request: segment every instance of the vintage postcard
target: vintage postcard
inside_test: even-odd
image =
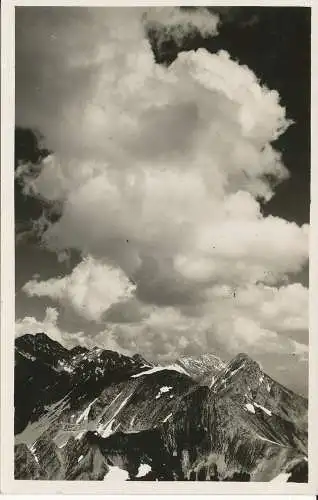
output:
[[[315,273],[313,204],[313,150],[314,62],[311,58],[315,9],[309,2],[265,2],[176,6],[172,3],[111,5],[104,2],[17,2],[6,0],[2,12],[2,245],[1,332],[2,336],[1,467],[3,492],[24,493],[289,493],[316,494],[317,456],[315,421],[317,406],[317,372],[314,298],[309,309],[309,271]],[[317,288],[311,273],[310,293]]]

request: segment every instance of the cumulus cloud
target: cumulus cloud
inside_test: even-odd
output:
[[[45,333],[54,340],[57,341],[66,347],[70,344],[71,334],[68,333],[61,330],[58,325],[58,312],[55,308],[47,307],[45,311],[45,315],[43,320],[39,320],[34,317],[30,316],[30,317],[27,316],[22,319],[17,319],[15,326],[15,333],[16,337],[18,337],[25,334],[29,334],[33,335],[44,332]],[[76,343],[80,343],[84,332],[77,332],[76,337]]]
[[[173,7],[165,6],[167,7],[157,7],[149,8],[144,14],[144,19],[147,29],[155,32],[157,43],[161,44],[171,37],[179,46],[192,34],[194,35],[199,34],[203,37],[214,35],[218,33],[217,29],[219,21],[219,17],[217,13],[211,13],[206,8],[188,9],[180,9]]]
[[[205,300],[196,305],[181,307],[149,304],[139,301],[135,294],[136,288],[119,272],[89,258],[80,263],[68,276],[41,282],[35,279],[25,284],[24,289],[31,296],[45,296],[58,301],[64,307],[70,307],[86,319],[107,324],[107,328],[96,333],[88,335],[88,345],[109,346],[110,338],[120,350],[129,353],[140,352],[150,358],[169,360],[186,353],[198,353],[203,351],[220,350],[232,355],[243,350],[255,355],[263,351],[297,356],[301,362],[304,358],[304,340],[308,325],[308,290],[298,283],[277,287],[260,284],[250,284],[244,287],[234,288],[228,285],[215,285],[206,289]],[[298,341],[289,338],[292,333]]]
[[[123,354],[129,353],[119,345],[113,337],[111,331],[107,332],[103,331],[93,339],[87,336],[83,331],[73,332],[66,331],[59,326],[59,314],[56,308],[48,307],[47,306],[43,320],[40,320],[32,316],[27,316],[22,319],[16,320],[15,327],[15,336],[19,337],[26,334],[35,335],[38,333],[44,333],[54,340],[58,342],[65,347],[69,349],[78,345],[84,346],[90,348],[94,347],[96,345],[101,345],[106,349],[114,350]]]
[[[262,354],[270,354],[283,357],[294,355],[299,361],[305,361],[306,345],[302,343],[303,335],[297,331],[300,342],[295,341],[287,335],[282,335],[279,323],[268,325],[262,319],[262,315],[254,311],[246,309],[230,300],[226,304],[210,303],[202,314],[195,316],[186,315],[174,307],[163,307],[139,305],[138,311],[141,316],[137,321],[108,322],[106,330],[94,338],[102,346],[110,334],[122,348],[131,353],[139,352],[149,359],[157,358],[162,362],[173,360],[181,355],[197,355],[203,352],[216,352],[222,357],[227,358],[233,356],[242,351],[247,352],[257,359],[262,359]],[[292,306],[288,312],[292,314]]]
[[[21,11],[17,51],[23,62],[17,71],[17,122],[22,125],[35,126],[42,131],[55,154],[44,160],[39,170],[24,165],[19,172],[27,193],[60,208],[61,218],[40,228],[46,248],[65,256],[70,248],[79,251],[84,260],[67,276],[46,281],[33,280],[24,286],[29,295],[48,296],[92,320],[105,322],[107,326],[99,335],[98,342],[106,342],[109,334],[124,349],[136,350],[164,358],[184,352],[198,352],[219,345],[229,352],[237,350],[290,352],[291,345],[284,333],[307,328],[307,290],[298,284],[288,285],[288,274],[300,271],[307,260],[308,229],[276,217],[262,215],[260,201],[266,202],[273,196],[275,185],[288,177],[288,172],[272,143],[290,126],[277,92],[262,85],[251,70],[235,61],[224,51],[212,55],[204,49],[180,53],[169,68],[156,64],[146,33],[151,25],[164,37],[173,36],[177,43],[197,29],[203,36],[217,33],[218,18],[201,10],[182,11],[178,9],[63,9],[51,13],[41,9],[32,19],[34,36],[29,37],[28,11]]]
[[[31,296],[45,296],[56,300],[66,307],[71,307],[80,315],[88,320],[99,321],[104,313],[113,305],[122,300],[129,298],[132,294],[135,287],[127,278],[121,270],[112,268],[104,264],[97,262],[90,258],[86,258],[73,269],[72,273],[62,278],[52,278],[46,281],[41,281],[34,279],[26,283],[23,288],[26,293]]]

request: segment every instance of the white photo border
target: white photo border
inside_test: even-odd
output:
[[[9,494],[77,494],[138,495],[142,494],[161,495],[228,495],[265,494],[314,495],[318,494],[318,434],[317,430],[318,408],[318,252],[318,174],[315,162],[318,157],[318,116],[317,112],[318,90],[318,57],[314,57],[318,50],[318,1],[280,0],[264,1],[260,0],[248,1],[189,1],[177,2],[169,0],[156,1],[150,0],[125,1],[89,0],[2,0],[1,19],[1,194],[1,437],[1,492]],[[14,480],[14,406],[13,391],[14,371],[15,277],[14,202],[14,137],[15,115],[15,6],[89,7],[160,6],[171,6],[218,6],[311,7],[312,18],[311,79],[311,199],[310,222],[310,245],[309,378],[309,480],[307,484],[297,483],[278,484],[274,483],[240,482],[125,482],[106,484],[102,481],[60,481]]]

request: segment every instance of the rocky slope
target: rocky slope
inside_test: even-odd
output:
[[[111,351],[77,349],[67,350],[42,334],[32,337],[27,335],[16,340],[16,404],[15,477],[22,479],[109,480],[119,474],[122,480],[166,480],[267,481],[278,480],[302,482],[307,480],[307,400],[280,385],[264,373],[258,364],[245,355],[240,354],[226,365],[214,355],[205,355],[197,359],[184,358],[169,366],[155,366],[139,357],[125,357]]]

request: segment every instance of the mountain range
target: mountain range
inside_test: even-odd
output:
[[[242,352],[226,364],[214,354],[207,353],[197,357],[183,357],[168,365],[157,365],[137,354],[131,357],[99,348],[88,349],[80,346],[67,349],[43,333],[18,337],[15,342],[15,479],[70,480],[188,481],[249,481],[308,482],[307,444],[308,400],[283,386],[266,374],[258,363]]]

